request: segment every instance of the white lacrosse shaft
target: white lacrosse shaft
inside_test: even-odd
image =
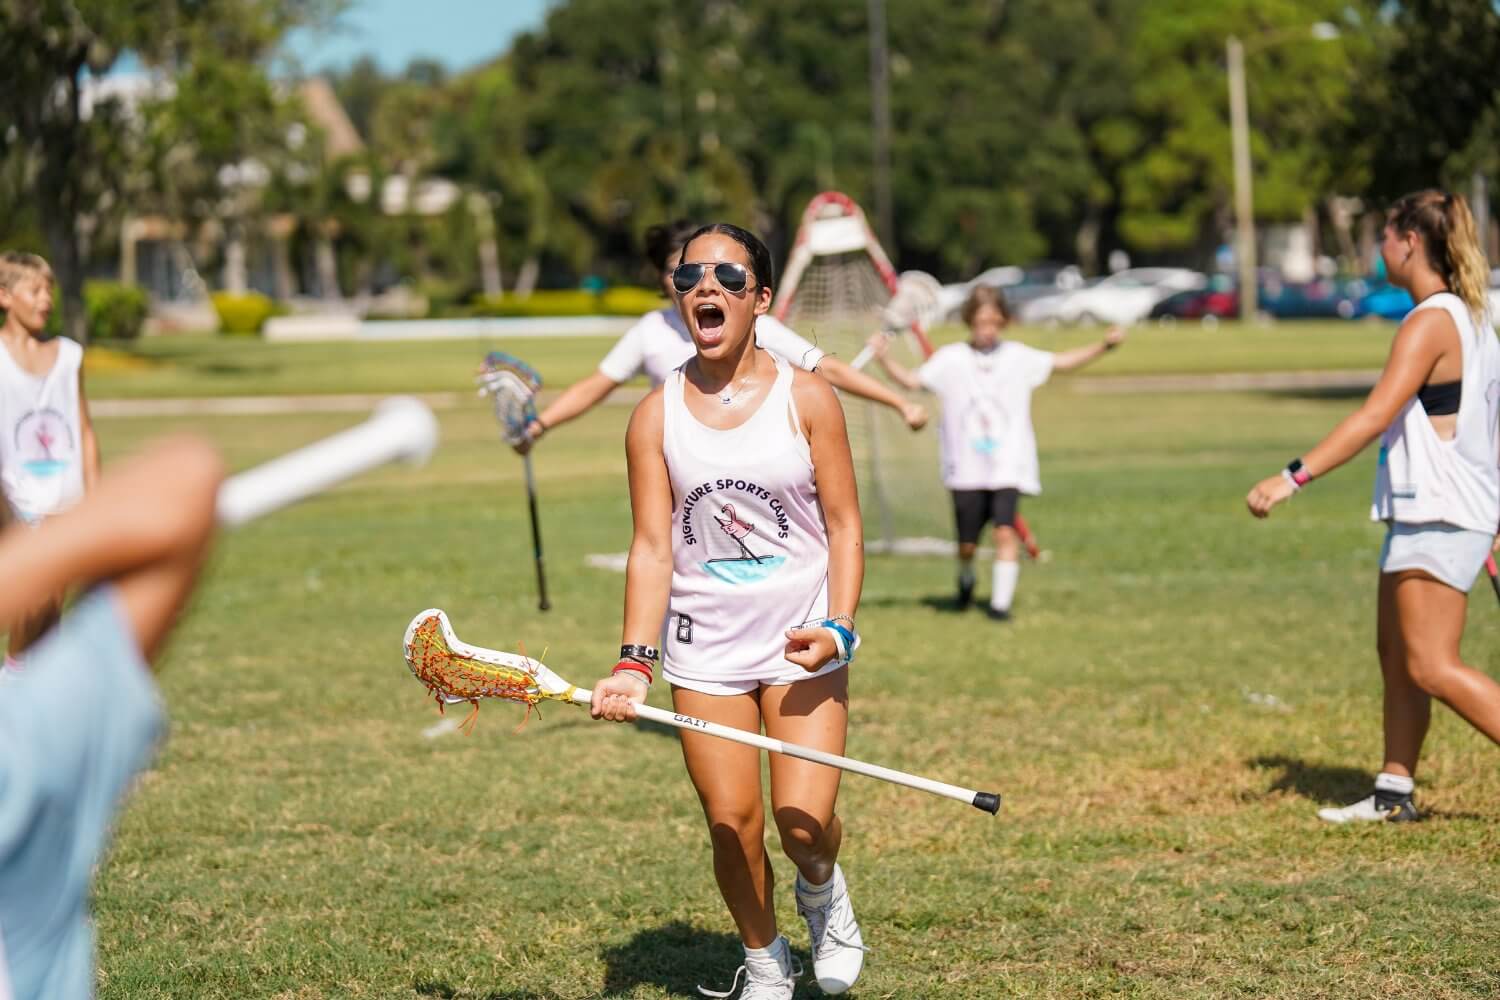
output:
[[[875,349],[867,343],[850,363],[850,367],[856,370],[862,370],[874,357]],[[879,336],[890,338],[899,335],[900,331],[894,331],[882,329]]]
[[[802,746],[640,703],[634,706],[638,717],[688,731],[700,732],[720,738],[909,787],[966,803],[991,814],[997,814],[1001,798],[998,793],[977,791]],[[575,703],[586,706],[591,704],[591,690],[575,689],[571,697]]]
[[[392,397],[380,403],[370,418],[360,424],[229,478],[221,486],[216,503],[219,523],[233,528],[320,492],[382,464],[398,460],[418,464],[426,460],[437,444],[438,424],[429,407],[412,397]]]

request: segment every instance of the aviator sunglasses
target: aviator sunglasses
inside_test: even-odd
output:
[[[733,294],[743,293],[750,284],[750,271],[743,265],[731,262],[719,262],[712,265],[715,280],[724,291]],[[683,263],[675,267],[671,273],[671,281],[674,288],[679,294],[687,294],[699,284],[709,266],[703,263]]]

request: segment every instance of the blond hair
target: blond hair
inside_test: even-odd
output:
[[[1475,315],[1484,315],[1488,302],[1488,265],[1480,243],[1474,219],[1465,198],[1435,188],[1407,194],[1395,203],[1388,214],[1387,224],[1398,233],[1419,233],[1423,239],[1429,261],[1454,294],[1458,295]]]
[[[53,277],[52,269],[45,259],[35,254],[19,251],[7,251],[0,254],[0,289],[11,290],[26,277],[33,275],[40,275],[50,281]]]
[[[972,326],[974,318],[983,306],[992,306],[999,311],[1003,319],[1007,321],[1012,318],[1009,306],[1003,292],[997,287],[980,284],[973,287],[961,308],[961,318],[966,325]]]

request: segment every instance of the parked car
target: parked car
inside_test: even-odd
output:
[[[1196,271],[1174,268],[1141,267],[1127,269],[1089,283],[1076,290],[1040,297],[1022,306],[1018,313],[1023,322],[1048,324],[1065,323],[1102,323],[1128,325],[1146,318],[1157,303],[1177,292],[1201,288],[1207,283],[1206,276]]]
[[[1368,289],[1358,303],[1356,315],[1360,317],[1376,318],[1399,321],[1405,318],[1415,304],[1409,292],[1382,280],[1370,280]]]
[[[1211,279],[1207,287],[1174,293],[1154,306],[1148,317],[1166,323],[1182,320],[1197,321],[1204,325],[1212,326],[1222,319],[1236,318],[1239,313],[1240,304],[1238,291],[1233,280],[1227,276],[1219,275]]]
[[[1309,282],[1285,282],[1274,278],[1266,282],[1260,293],[1260,309],[1279,319],[1338,318],[1350,319],[1358,315],[1359,302],[1364,294],[1364,283],[1319,279]]]
[[[1077,266],[1046,262],[1023,266],[1010,265],[990,268],[969,281],[943,286],[940,300],[947,318],[954,319],[973,288],[980,285],[998,288],[1005,294],[1007,302],[1013,311],[1018,311],[1023,304],[1036,298],[1083,286],[1084,280]]]

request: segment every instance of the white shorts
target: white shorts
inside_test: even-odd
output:
[[[1457,590],[1466,593],[1471,589],[1490,552],[1494,537],[1493,533],[1462,528],[1442,522],[1415,524],[1388,522],[1388,530],[1380,557],[1381,573],[1393,573],[1405,570],[1418,570]]]
[[[824,675],[845,667],[835,660],[831,661],[815,672],[810,672],[792,663],[782,661],[782,670],[761,677],[742,679],[708,680],[681,677],[675,674],[663,664],[662,677],[674,686],[709,695],[728,696],[752,692],[763,686],[782,686]]]

